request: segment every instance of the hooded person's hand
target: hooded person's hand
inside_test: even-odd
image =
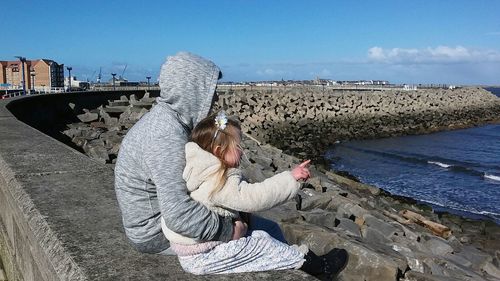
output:
[[[235,220],[233,223],[233,231],[232,240],[237,240],[244,236],[247,232],[248,228],[248,225],[244,222],[241,220]]]

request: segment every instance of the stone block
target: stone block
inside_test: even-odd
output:
[[[87,112],[86,113],[77,115],[77,118],[81,121],[87,123],[91,122],[96,121],[98,120],[99,116],[97,113],[93,113]]]
[[[300,212],[303,218],[308,222],[315,225],[327,227],[332,229],[336,226],[335,223],[335,214],[321,209],[312,209],[314,210]]]
[[[338,212],[339,208],[349,204],[353,204],[357,203],[349,198],[342,196],[337,193],[333,193],[335,194],[331,196],[331,200],[326,208],[326,209],[336,211]],[[344,212],[343,209],[340,211]]]
[[[150,93],[148,92],[146,92],[142,98],[139,100],[142,102],[152,104],[155,102],[156,98],[152,97],[150,97]]]
[[[313,251],[319,255],[324,254],[334,248],[343,248],[347,250],[349,254],[349,262],[347,266],[344,270],[337,278],[344,281],[375,280],[392,280],[396,281],[399,271],[404,272],[408,266],[405,260],[398,253],[391,250],[384,252],[377,251],[353,239],[349,239],[342,236],[335,232],[330,232],[320,227],[314,227],[305,223],[283,223],[282,227],[288,242],[295,244],[305,244]]]
[[[296,202],[290,201],[283,204],[273,208],[265,211],[257,212],[256,214],[279,223],[286,222],[293,222],[301,219],[301,214],[297,211],[296,206]]]
[[[313,186],[316,191],[319,192],[323,192],[323,188],[322,181],[320,177],[313,177],[309,179],[308,179],[307,183]]]
[[[142,116],[148,112],[148,110],[144,108],[141,108],[139,112],[135,111],[138,109],[133,109],[128,118],[130,122],[134,123],[138,121]]]
[[[495,265],[491,262],[487,262],[481,269],[485,272],[494,277],[500,280],[500,270],[499,266]]]
[[[364,215],[369,214],[369,211],[354,203],[346,203],[340,205],[337,210],[337,215],[340,217],[350,218],[350,219],[354,220],[358,217],[364,218]],[[335,200],[333,198],[332,202]]]
[[[108,101],[108,105],[111,107],[115,107],[117,106],[124,107],[128,107],[130,104],[128,100],[117,100],[111,101],[112,100]]]
[[[270,168],[272,163],[273,163],[273,159],[270,158],[262,155],[253,155],[250,157],[250,161],[258,164],[266,169],[268,169]]]
[[[369,244],[378,244],[382,245],[389,244],[391,241],[383,234],[379,231],[375,229],[368,227],[366,227],[362,229],[362,236],[365,242]]]
[[[272,164],[277,168],[276,172],[280,172],[283,171],[288,170],[291,168],[291,164],[289,161],[276,157],[278,158],[274,158]]]
[[[480,275],[472,269],[474,268],[465,267],[461,265],[456,263],[453,261],[448,259],[444,259],[441,257],[432,256],[427,259],[433,260],[435,264],[439,265],[441,271],[439,275],[441,275],[453,278],[456,280],[463,280],[486,281],[486,278],[482,277],[483,273],[479,271]]]
[[[130,104],[134,107],[146,109],[150,109],[152,107],[152,103],[148,102],[140,101],[136,101]]]
[[[432,254],[439,256],[444,256],[450,254],[452,254],[454,250],[453,249],[447,242],[447,241],[441,238],[437,237],[429,237],[428,240],[423,242],[424,245],[429,249]]]
[[[93,140],[86,143],[86,144],[83,148],[89,157],[90,157],[102,163],[106,163],[109,159],[108,153],[106,149],[103,141],[99,139],[95,140]]]
[[[305,194],[302,198],[302,207],[301,209],[305,211],[310,210],[316,208],[324,209],[328,206],[334,195],[332,192],[326,192],[321,194],[307,189],[302,190]]]
[[[81,134],[81,130],[74,128],[71,128],[64,130],[62,133],[67,136],[71,138],[78,136],[82,135]]]
[[[421,258],[422,253],[409,247],[405,244],[396,242],[392,244],[392,249],[400,254],[405,257],[409,267],[412,270],[423,273],[425,272],[424,264]]]
[[[412,270],[411,270],[407,272],[406,271],[404,279],[401,279],[401,281],[457,281],[456,279],[449,277],[441,275],[434,275],[430,274],[422,273]]]
[[[461,252],[457,253],[456,255],[464,258],[472,263],[472,267],[476,269],[479,269],[483,267],[488,263],[493,261],[493,257],[479,250],[475,247],[470,245],[463,247]]]
[[[126,106],[108,106],[102,109],[102,110],[108,114],[113,117],[117,117],[128,109],[129,106],[128,105]]]
[[[359,226],[356,223],[349,219],[343,218],[341,218],[337,220],[339,220],[339,224],[337,225],[337,229],[341,229],[346,233],[349,235],[356,237],[361,237],[361,234]]]
[[[390,239],[396,232],[400,231],[399,229],[392,225],[388,223],[377,218],[370,214],[365,214],[363,217],[364,221],[367,226],[377,230],[381,233],[387,238]]]
[[[447,254],[446,257],[446,259],[453,261],[455,263],[465,267],[471,267],[472,265],[472,263],[468,260],[463,257],[463,256],[452,254]]]
[[[117,126],[118,124],[118,118],[114,117],[107,117],[109,118],[105,118],[104,121],[105,125],[109,127]]]
[[[266,179],[266,177],[263,173],[262,170],[263,170],[261,166],[255,163],[251,164],[249,164],[249,165],[242,169],[242,174],[251,182],[260,182]]]

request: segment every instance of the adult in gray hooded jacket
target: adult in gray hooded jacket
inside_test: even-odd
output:
[[[185,145],[191,130],[197,123],[207,116],[211,107],[220,70],[215,64],[201,57],[188,53],[182,52],[168,58],[161,68],[160,79],[161,93],[156,105],[131,128],[122,142],[115,168],[115,189],[122,215],[126,235],[138,251],[150,253],[158,253],[168,248],[168,242],[162,233],[160,222],[161,215],[167,227],[175,232],[199,241],[207,241],[211,240],[230,241],[233,234],[233,223],[230,217],[224,218],[209,210],[204,205],[193,200],[187,193],[186,184],[182,177],[183,170],[185,166]]]

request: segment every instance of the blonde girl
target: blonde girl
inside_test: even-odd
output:
[[[191,134],[191,142],[186,143],[186,165],[183,176],[186,181],[190,196],[220,215],[240,220],[240,212],[255,212],[270,209],[294,198],[300,186],[300,181],[309,179],[308,161],[303,162],[291,171],[285,171],[258,183],[248,183],[242,179],[241,171],[238,169],[243,151],[241,147],[241,130],[239,122],[226,116],[223,111],[208,117],[196,125]],[[162,228],[165,235],[171,243],[171,249],[177,253],[181,265],[186,271],[196,274],[214,274],[289,269],[293,268],[300,269],[317,276],[329,278],[343,269],[348,260],[345,250],[336,249],[324,256],[318,257],[304,246],[289,245],[275,239],[262,230],[249,231],[245,237],[225,243],[218,241],[200,242],[171,231],[162,221]]]

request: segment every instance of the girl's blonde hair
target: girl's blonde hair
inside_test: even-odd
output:
[[[214,114],[205,118],[196,125],[191,134],[191,141],[195,142],[204,150],[215,155],[220,160],[221,164],[220,168],[215,173],[217,179],[215,188],[210,193],[210,197],[222,189],[226,181],[227,172],[230,167],[223,157],[232,149],[239,149],[236,137],[234,135],[235,132],[240,132],[241,130],[240,122],[238,120],[231,118],[227,118],[227,126],[223,129],[219,129],[215,121],[216,115]],[[217,147],[221,147],[217,151],[217,155],[215,152]]]

